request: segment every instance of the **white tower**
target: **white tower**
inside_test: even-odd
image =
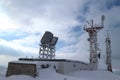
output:
[[[48,31],[46,31],[41,40],[40,48],[39,53],[39,58],[44,59],[54,59],[55,57],[55,46],[57,42],[58,38],[59,37],[54,37],[52,33]]]
[[[111,41],[107,32],[107,37],[105,41],[106,45],[106,60],[107,70],[112,72],[111,57]]]
[[[89,36],[88,40],[90,44],[90,60],[89,58],[91,64],[92,63],[96,63],[96,67],[97,66],[98,60],[97,53],[98,55],[98,49],[99,49],[97,45],[97,34],[103,27],[103,23],[105,16],[102,16],[101,21],[102,19],[102,21],[101,25],[98,25],[94,24],[93,20],[92,19],[90,24],[88,21],[88,23],[90,27],[85,26],[84,29],[87,33],[88,31]]]

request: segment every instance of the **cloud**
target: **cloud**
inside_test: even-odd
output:
[[[47,29],[52,30],[50,31],[56,32],[56,31],[58,32],[62,30],[63,31],[69,28],[67,27],[70,26],[78,24],[76,20],[75,22],[76,14],[77,14],[77,10],[82,4],[86,1],[74,0],[74,5],[72,0],[69,1],[69,3],[66,1],[57,1],[57,0],[53,2],[53,0],[35,0],[33,3],[32,0],[27,1],[29,0],[24,1],[22,0],[14,1],[16,0],[13,0],[9,1],[3,1],[3,7],[5,7],[5,11],[6,9],[9,15],[10,13],[12,18],[17,20],[17,21],[25,23],[25,27],[28,27],[25,29],[30,29],[32,31],[37,31],[35,30],[43,32]],[[31,25],[28,25],[29,23]],[[28,24],[26,24],[27,22]],[[32,30],[31,28],[32,26]],[[72,6],[69,6],[70,5]]]
[[[8,64],[8,62],[17,60],[19,57],[12,56],[4,55],[0,55],[0,60],[1,58],[0,63],[0,64],[5,66],[6,68]]]
[[[118,28],[113,28],[110,35],[111,41],[112,55],[113,59],[120,59],[120,51],[119,53],[120,49],[120,44],[119,46],[120,37],[117,35],[119,35],[120,27],[116,27]]]
[[[6,55],[16,57],[29,56],[35,55],[36,56],[37,52],[36,54],[37,50],[38,49],[31,47],[25,47],[21,45],[11,42],[10,42],[0,39],[0,55]]]
[[[29,34],[29,35],[22,38],[12,40],[11,42],[14,43],[19,44],[26,47],[31,47],[38,48],[39,47],[40,39],[41,39],[39,35],[33,34]]]
[[[54,1],[54,2],[51,0],[50,1],[46,0],[40,0],[42,1],[37,0],[33,2],[31,0],[27,1],[23,1],[19,0],[19,1],[12,0],[10,1],[3,1],[3,6],[5,11],[6,9],[7,13],[8,14],[9,14],[12,19],[18,21],[16,22],[20,22],[22,25],[18,30],[25,32],[32,33],[40,32],[42,35],[44,32],[44,31],[48,30],[52,32],[57,36],[59,36],[59,40],[61,41],[61,40],[65,42],[67,44],[73,43],[75,39],[73,36],[73,33],[70,32],[73,26],[79,25],[79,23],[75,20],[76,18],[77,8],[78,8],[80,4],[84,3],[86,1],[82,1],[76,0],[74,2],[75,4],[73,4],[72,5],[73,1],[72,0],[68,2],[66,1]],[[69,39],[70,37],[72,38],[70,39]],[[70,5],[72,6],[67,6]],[[78,3],[79,2],[81,3]]]
[[[0,21],[1,23],[0,24],[1,28],[0,26],[0,31],[9,30],[15,29],[19,28],[18,24],[13,20],[11,20],[8,16],[1,12],[3,11],[0,9],[0,18],[1,16]]]

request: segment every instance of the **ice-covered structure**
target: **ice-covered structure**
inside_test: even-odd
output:
[[[52,67],[54,68],[56,72],[63,74],[65,74],[76,71],[81,70],[95,70],[98,68],[94,65],[96,64],[90,64],[78,61],[63,59],[40,59],[24,58],[19,58],[19,61],[13,61],[9,62],[7,71],[6,76],[17,75],[29,75],[34,77],[38,76],[40,70],[43,69],[47,68]]]

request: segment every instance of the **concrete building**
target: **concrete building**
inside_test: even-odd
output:
[[[6,74],[6,77],[13,75],[29,75],[35,77],[36,75],[36,65],[34,64],[20,63],[13,62],[9,62],[8,67]]]
[[[88,64],[83,62],[71,60],[63,59],[40,59],[24,58],[20,58],[19,61],[15,61],[9,62],[8,67],[6,74],[7,77],[13,75],[27,75],[35,77],[39,75],[38,74],[41,68],[42,69],[52,67],[56,70],[56,72],[60,73],[61,74],[65,74],[76,71],[81,70],[96,70],[97,68],[97,67],[94,63],[92,64]]]

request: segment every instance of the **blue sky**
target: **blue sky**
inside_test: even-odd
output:
[[[92,19],[94,20],[96,24],[100,24],[101,15],[105,15],[106,16],[105,23],[105,28],[98,33],[98,40],[100,47],[102,51],[102,63],[104,63],[105,57],[105,46],[106,30],[109,30],[111,39],[112,41],[112,55],[113,67],[115,68],[119,68],[120,70],[120,64],[118,64],[120,61],[120,47],[119,43],[120,39],[119,35],[120,33],[120,15],[119,17],[120,11],[120,1],[118,0],[66,0],[17,0],[1,0],[0,3],[0,60],[0,64],[6,66],[10,60],[16,60],[20,57],[27,57],[25,56],[32,57],[30,56],[36,57],[38,56],[39,48],[39,42],[41,38],[45,31],[50,31],[55,34],[54,35],[59,37],[58,44],[57,42],[56,49],[56,58],[64,58],[78,60],[89,62],[89,51],[88,53],[89,48],[89,44],[87,41],[88,35],[83,29],[83,27],[86,23],[86,21],[90,21]]]

